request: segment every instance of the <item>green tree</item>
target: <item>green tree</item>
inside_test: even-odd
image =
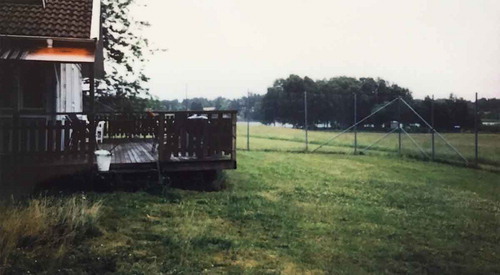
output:
[[[140,96],[149,96],[148,90],[145,86],[149,79],[144,73],[143,67],[148,60],[147,55],[153,52],[149,49],[149,41],[140,34],[144,28],[149,26],[148,22],[134,19],[130,14],[130,7],[135,4],[135,0],[102,0],[101,4],[102,12],[102,37],[104,50],[105,70],[105,80],[107,88],[104,93],[120,98],[134,98]]]
[[[203,105],[200,101],[196,100],[194,101],[192,101],[190,106],[190,110],[193,111],[203,111]]]
[[[399,96],[411,102],[412,98],[409,90],[390,83],[382,79],[364,78],[357,79],[343,76],[315,81],[308,77],[302,78],[296,75],[290,75],[287,79],[277,79],[273,85],[263,97],[261,106],[262,122],[267,124],[275,122],[289,123],[297,127],[304,127],[304,91],[307,91],[308,107],[308,124],[313,127],[317,124],[327,125],[334,128],[346,128],[354,122],[354,95],[357,94],[357,114],[358,120],[368,115],[377,108]],[[366,122],[379,124],[391,119],[397,119],[397,109],[393,106]],[[405,118],[408,114],[402,113],[401,117]]]

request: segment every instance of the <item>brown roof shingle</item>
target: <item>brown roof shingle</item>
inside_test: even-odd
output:
[[[0,35],[46,36],[51,37],[86,38],[90,38],[90,33],[92,18],[92,0],[46,0],[46,7],[38,5],[13,4],[0,2]]]

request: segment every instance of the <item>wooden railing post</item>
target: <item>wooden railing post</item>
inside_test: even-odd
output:
[[[19,152],[19,150],[20,130],[21,126],[20,125],[20,120],[19,113],[15,113],[13,119],[13,125],[12,130],[13,128],[12,135],[12,151],[13,155],[17,155],[15,154]]]
[[[94,162],[94,152],[96,149],[96,132],[95,109],[95,80],[94,67],[94,63],[90,63],[89,66],[90,78],[89,76],[90,85],[89,89],[90,97],[89,107],[90,111],[88,115],[89,123],[90,121],[89,128],[89,135],[90,135],[89,139],[88,158],[88,163],[91,167]],[[86,149],[85,142],[85,137],[82,146],[84,151]]]
[[[164,113],[160,113],[158,117],[159,117],[159,127],[157,132],[158,146],[158,155],[159,161],[164,161],[166,160],[165,151],[165,120],[166,118]]]
[[[237,143],[236,145],[237,131],[237,112],[233,112],[232,114],[231,112],[232,124],[232,147],[231,160],[234,161],[236,160],[236,149]]]

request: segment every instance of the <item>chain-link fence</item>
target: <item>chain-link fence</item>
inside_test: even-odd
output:
[[[306,134],[304,129],[295,129],[288,125],[264,125],[255,122],[249,123],[241,121],[238,130],[238,149],[243,150],[276,151],[284,151],[305,152],[307,147],[309,152],[321,153],[399,155],[424,160],[442,162],[472,166],[477,165],[484,168],[500,170],[500,134],[484,132],[477,132],[477,152],[476,148],[476,135],[474,131],[464,132],[458,130],[454,132],[437,132],[430,123],[422,118],[420,124],[405,124],[394,121],[388,123],[384,129],[370,130],[371,124],[362,124],[369,119],[361,118],[353,128],[354,124],[342,131],[320,130],[308,131],[306,148]],[[410,105],[404,107],[411,109]],[[402,100],[402,104],[408,104]],[[414,112],[417,117],[421,116]]]

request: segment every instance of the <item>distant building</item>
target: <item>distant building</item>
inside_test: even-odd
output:
[[[481,124],[487,126],[498,126],[496,125],[500,126],[500,121],[490,120],[483,120]]]
[[[400,127],[404,126],[397,121],[391,121],[390,124],[390,128],[393,129],[397,129],[398,127],[399,124],[399,128]]]

